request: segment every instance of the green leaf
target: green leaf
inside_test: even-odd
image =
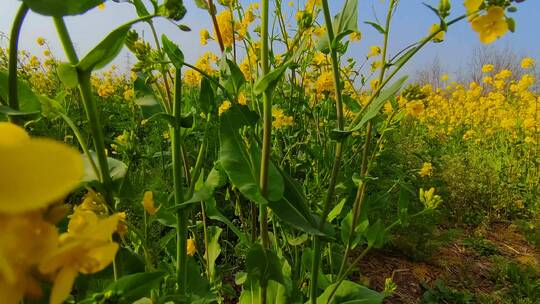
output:
[[[290,64],[290,62],[284,64],[278,68],[273,70],[267,74],[256,81],[254,85],[253,90],[254,94],[260,95],[268,89],[273,90],[274,88],[284,75],[286,70]]]
[[[39,14],[49,16],[56,16],[58,17],[72,15],[77,15],[82,14],[104,2],[104,0],[23,0],[24,3],[33,11]]]
[[[386,102],[397,94],[406,80],[407,80],[408,76],[404,76],[398,80],[388,88],[381,91],[378,97],[375,98],[372,102],[367,108],[363,116],[360,121],[356,126],[351,129],[342,131],[334,129],[332,132],[338,136],[348,134],[362,129],[367,122],[374,118],[379,112]]]
[[[332,222],[338,215],[340,215],[347,200],[348,199],[344,198],[330,211],[327,218],[328,222]]]
[[[165,272],[157,271],[159,272],[148,272],[138,273],[121,277],[116,281],[109,285],[103,293],[109,293],[117,299],[118,303],[131,303],[134,301],[146,296],[150,296],[150,291],[153,289],[158,287],[160,282],[165,275]]]
[[[375,224],[368,227],[366,233],[365,233],[367,241],[368,241],[368,246],[375,248],[381,248],[384,244],[386,233],[385,228],[382,222],[379,218]]]
[[[284,182],[280,171],[272,161],[270,160],[268,176],[268,189],[266,197],[269,201],[279,201],[283,198],[284,190]],[[254,168],[255,176],[260,176],[261,158],[261,151],[257,145],[253,143],[250,150]]]
[[[33,115],[38,114],[41,110],[41,104],[36,94],[32,90],[30,86],[19,78],[17,82],[17,92],[19,103],[19,110],[13,109],[6,106],[3,108],[5,112],[10,112],[9,115]],[[0,93],[1,99],[7,101],[9,88],[8,83],[8,74],[6,70],[0,70]]]
[[[77,87],[79,81],[78,80],[78,75],[76,67],[68,63],[63,62],[58,65],[57,70],[60,81],[68,88],[73,88]]]
[[[237,64],[232,61],[228,59],[224,56],[221,61],[220,67],[221,83],[226,90],[229,96],[233,96],[235,100],[239,93],[242,86],[245,82],[244,76]]]
[[[203,9],[207,10],[209,9],[208,2],[205,0],[194,0],[195,3],[197,7]]]
[[[138,21],[132,21],[117,28],[111,32],[96,46],[77,64],[77,68],[82,71],[88,73],[96,69],[102,68],[112,61],[120,52],[122,49],[128,33],[132,25]]]
[[[379,33],[384,35],[386,31],[385,31],[383,27],[377,23],[373,22],[367,21],[363,23],[370,25],[378,31]]]
[[[119,160],[107,156],[107,161],[110,172],[111,180],[117,180],[122,178],[126,175],[128,167],[125,163]],[[82,181],[86,182],[90,182],[99,180],[99,178],[95,173],[89,161],[87,156],[83,154],[84,174]],[[90,151],[90,155],[96,164],[98,163],[97,156],[94,151]]]
[[[187,262],[187,270],[189,278],[187,282],[187,289],[189,297],[189,300],[180,302],[181,301],[174,301],[174,303],[191,303],[206,304],[215,303],[215,295],[212,291],[209,281],[202,275],[204,273],[201,269],[198,262],[192,257],[188,257]]]
[[[199,105],[201,110],[206,113],[212,113],[216,106],[214,90],[211,84],[210,80],[205,77],[203,77],[201,81],[199,95]]]
[[[246,258],[246,268],[248,275],[248,279],[264,284],[271,280],[284,284],[284,280],[280,261],[276,253],[269,249],[265,250],[263,248],[260,244],[254,244],[250,250]]]
[[[175,43],[168,39],[168,38],[164,33],[162,36],[162,40],[163,48],[165,52],[177,70],[179,70],[182,68],[184,61],[184,55],[180,49]]]
[[[246,197],[252,201],[264,206],[268,202],[262,195],[258,182],[257,168],[254,168],[250,155],[250,151],[248,151],[243,138],[239,132],[242,127],[250,125],[257,121],[257,116],[246,107],[235,104],[221,116],[220,122],[219,135],[220,146],[219,153],[219,161],[222,167],[227,174],[232,184]]]
[[[278,304],[287,303],[291,303],[287,297],[286,293],[286,289],[284,285],[278,282],[270,281],[267,287],[267,292],[266,303]],[[244,284],[242,292],[239,299],[239,304],[259,304],[263,302],[260,299],[260,287],[258,283],[250,281]]]
[[[136,9],[137,13],[138,16],[141,17],[146,16],[150,14],[143,2],[142,0],[133,0],[133,3]]]
[[[217,259],[221,252],[221,248],[219,243],[219,239],[222,229],[216,226],[208,227],[208,244],[207,253],[205,251],[204,258],[208,260],[206,261],[208,265],[210,273],[209,272],[208,276],[213,279],[216,274],[215,267],[215,263]]]
[[[134,82],[134,86],[136,97],[134,103],[140,107],[142,115],[145,119],[148,119],[154,115],[161,113],[164,113],[164,110],[161,104],[160,104],[151,87],[146,84],[142,78],[138,77]]]
[[[327,287],[323,293],[317,299],[318,304],[380,304],[384,299],[384,295],[359,284],[350,281],[344,280],[339,286],[330,302],[330,296],[335,287],[337,283],[331,285]]]
[[[328,35],[324,35],[317,44],[317,49],[324,53],[328,53],[331,46],[336,46],[339,44],[340,40],[350,33],[358,31],[358,0],[346,0],[344,5],[340,13],[335,16],[332,24],[334,35],[334,41],[330,42]]]
[[[223,223],[239,238],[241,243],[248,244],[249,240],[247,236],[239,229],[224,215],[217,209],[216,202],[213,197],[206,201],[204,205],[206,214],[208,218],[214,220],[219,221]]]
[[[365,219],[367,220],[361,221],[357,224],[355,229],[353,233],[353,237],[351,241],[351,248],[355,248],[363,239],[365,235],[366,230],[369,225],[369,220]],[[349,241],[349,238],[351,234],[351,229],[353,217],[353,213],[351,210],[341,223],[341,237],[343,244],[347,246]]]
[[[62,104],[56,100],[48,97],[44,95],[39,95],[38,98],[41,104],[41,108],[42,108],[41,114],[45,117],[52,119],[56,118],[60,115],[58,114],[65,112]],[[1,109],[0,112],[2,112]]]

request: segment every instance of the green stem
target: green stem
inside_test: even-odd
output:
[[[263,94],[263,136],[261,157],[260,178],[260,187],[263,196],[267,197],[268,187],[268,180],[270,160],[272,128],[272,93],[270,89],[267,89]],[[269,35],[268,31],[269,21],[269,0],[262,0],[262,14],[261,37],[262,42],[261,53],[262,75],[263,77],[269,73]],[[266,251],[269,247],[268,224],[268,216],[266,206],[260,206],[259,222],[260,226],[260,234],[264,250]],[[261,280],[261,303],[266,304],[267,300],[267,282]]]
[[[330,179],[325,199],[319,228],[322,229],[330,210],[340,169],[343,149],[343,139],[339,139],[335,146],[334,157]],[[330,47],[333,74],[335,90],[337,129],[342,131],[344,127],[343,105],[340,82],[339,62],[336,48]],[[320,266],[322,245],[322,241],[319,236],[314,236],[313,250],[314,254],[311,270],[310,303],[316,304],[318,293],[318,275],[320,270]],[[329,7],[327,0],[322,0],[323,10],[328,36],[330,42],[334,41],[334,36],[332,20]]]
[[[17,92],[17,68],[18,46],[20,33],[22,25],[26,16],[28,12],[29,8],[24,3],[20,5],[19,10],[18,10],[13,23],[11,32],[10,36],[9,49],[9,55],[8,86],[9,84],[8,93],[8,104],[11,108],[15,110],[19,110],[19,104]]]
[[[105,199],[109,206],[114,210],[113,205],[112,179],[111,178],[105,150],[104,137],[100,121],[97,107],[93,99],[91,84],[90,79],[91,73],[80,71],[78,71],[79,90],[87,116],[91,132],[100,170],[100,180],[104,187],[105,191]],[[64,21],[61,17],[54,17],[54,21],[61,41],[67,56],[71,64],[76,65],[79,61],[67,28]]]
[[[181,296],[185,296],[187,289],[187,217],[184,209],[177,210],[177,250],[176,273],[178,288]],[[174,197],[176,205],[182,204],[184,200],[183,185],[183,169],[181,151],[182,141],[180,124],[176,123],[175,125],[170,127],[172,147],[173,180],[174,186]],[[176,69],[175,78],[173,114],[175,118],[175,122],[180,122],[181,118],[182,95],[182,91],[181,69]]]

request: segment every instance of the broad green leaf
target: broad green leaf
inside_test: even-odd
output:
[[[110,172],[111,180],[117,180],[122,178],[126,175],[128,167],[125,163],[119,160],[107,156],[107,161]],[[83,159],[84,167],[84,175],[82,180],[85,182],[90,182],[99,180],[99,178],[95,173],[86,155],[82,155]],[[97,156],[94,151],[90,151],[90,155],[96,164],[98,163]]]
[[[406,80],[407,80],[408,76],[404,76],[398,80],[389,87],[381,91],[378,97],[375,98],[372,102],[367,108],[359,123],[351,129],[342,131],[334,129],[332,132],[336,134],[337,136],[349,134],[356,131],[361,130],[367,122],[374,118],[379,112],[386,102],[397,94]]]
[[[141,20],[136,20],[123,25],[117,28],[111,32],[97,45],[77,64],[77,68],[82,71],[88,73],[96,69],[104,68],[109,63],[119,54],[123,47],[128,33],[132,25]]]
[[[146,296],[150,296],[150,291],[159,286],[160,281],[162,280],[166,273],[159,271],[157,272],[148,272],[138,273],[121,277],[116,281],[110,284],[103,293],[110,293],[118,302],[116,303],[131,303],[134,301]]]
[[[268,89],[273,90],[274,88],[284,75],[286,70],[290,64],[290,62],[284,64],[278,68],[273,70],[266,75],[257,80],[254,85],[253,90],[254,94],[260,95]]]
[[[207,252],[205,252],[204,257],[208,266],[210,274],[209,272],[208,276],[213,279],[216,274],[215,267],[215,263],[217,259],[221,252],[221,247],[219,243],[219,238],[221,234],[222,229],[216,226],[208,227],[208,245]]]
[[[266,196],[267,200],[276,202],[281,200],[283,198],[284,190],[284,183],[283,178],[279,170],[274,163],[270,160],[268,176],[268,192]],[[256,144],[252,144],[250,149],[251,155],[251,159],[253,160],[254,168],[255,172],[256,172],[255,176],[260,176],[261,158],[261,151]]]
[[[250,156],[250,151],[247,150],[244,140],[239,131],[242,127],[253,124],[257,118],[256,114],[250,111],[247,107],[235,105],[222,114],[220,121],[219,136],[220,145],[219,154],[219,161],[222,167],[227,174],[232,184],[246,197],[252,201],[264,206],[268,202],[262,195],[258,182],[257,168],[253,168],[254,165]]]
[[[41,110],[41,104],[36,94],[32,90],[28,84],[20,79],[18,79],[17,84],[17,92],[19,103],[19,109],[12,109],[7,106],[3,107],[3,112],[0,113],[6,112],[5,114],[14,115],[33,115],[38,114]],[[7,101],[8,99],[8,93],[9,89],[8,84],[8,74],[6,70],[0,70],[0,95],[1,99]]]
[[[269,201],[268,206],[280,219],[289,225],[301,231],[314,235],[326,235],[318,229],[315,225],[309,222],[301,213],[290,201],[284,198],[279,202]]]
[[[369,222],[366,218],[366,220],[361,221],[357,224],[355,229],[353,233],[353,236],[351,240],[351,247],[354,248],[362,241],[365,235],[366,230],[369,226]],[[353,217],[353,213],[351,210],[341,223],[341,238],[344,245],[348,245],[349,240],[351,233],[351,229]]]
[[[303,249],[302,260],[302,264],[304,268],[310,271],[313,263],[313,251],[311,248],[307,247]],[[318,274],[318,285],[317,287],[322,290],[323,289],[327,288],[331,283],[327,275],[325,275],[321,269],[319,269]]]
[[[39,95],[38,98],[41,104],[41,110],[42,108],[41,114],[45,117],[52,119],[56,118],[60,115],[58,114],[64,112],[64,108],[62,104],[56,100],[48,97],[44,95]],[[0,108],[0,112],[2,112],[1,110]]]
[[[382,221],[379,219],[374,225],[370,225],[367,229],[365,233],[367,241],[368,241],[368,246],[375,248],[380,248],[384,245],[386,233],[385,228],[383,225]]]
[[[340,13],[335,16],[332,24],[334,35],[334,41],[329,41],[328,35],[324,35],[317,44],[317,49],[324,53],[328,53],[331,46],[337,46],[341,40],[347,35],[353,32],[358,31],[358,0],[346,0],[342,9]]]
[[[276,253],[269,249],[265,250],[261,245],[256,243],[251,248],[246,258],[246,270],[248,274],[248,279],[264,284],[272,280],[280,283],[284,283],[284,281],[281,264]]]
[[[24,3],[33,11],[41,15],[63,17],[61,16],[77,15],[82,14],[104,2],[104,0],[23,0]]]
[[[60,81],[68,88],[75,88],[78,84],[78,75],[76,67],[68,63],[63,63],[58,64],[57,70]]]
[[[330,211],[327,218],[328,222],[332,222],[338,215],[340,215],[347,200],[348,199],[344,198]]]
[[[286,293],[286,289],[284,285],[280,283],[273,281],[269,281],[267,288],[267,292],[266,303],[273,304],[277,304],[290,303]],[[260,285],[256,282],[247,282],[243,287],[243,289],[239,299],[239,304],[259,304],[263,302],[260,299]]]
[[[211,288],[209,281],[203,276],[204,271],[202,271],[200,266],[198,262],[192,257],[188,257],[187,262],[187,270],[188,274],[187,287],[188,295],[189,299],[184,302],[179,303],[192,303],[206,304],[215,303],[215,295]],[[178,303],[180,302],[178,301],[173,302]]]
[[[167,36],[163,34],[162,37],[163,50],[164,50],[170,60],[177,70],[179,70],[182,68],[184,61],[184,55],[180,49],[175,43],[170,40],[169,40]]]
[[[242,86],[245,82],[245,78],[242,72],[236,63],[228,59],[224,56],[221,61],[220,66],[221,83],[227,91],[228,95],[233,97],[236,99],[239,93]]]
[[[145,82],[142,78],[138,77],[134,82],[134,86],[136,97],[134,103],[140,107],[142,115],[145,119],[148,119],[154,115],[165,112],[154,93],[151,87],[145,83]]]
[[[205,77],[203,77],[201,81],[199,93],[199,106],[201,110],[205,113],[212,113],[216,106],[215,102],[214,91],[214,90],[211,84],[210,80]]]
[[[288,237],[287,240],[288,243],[293,246],[298,246],[304,243],[308,240],[309,236],[309,235],[304,233],[300,235],[295,238],[292,238]]]
[[[317,304],[345,304],[343,303],[352,304],[380,304],[384,299],[384,295],[359,284],[350,281],[344,280],[338,287],[332,299],[329,299],[331,294],[335,287],[337,283],[335,283],[327,287],[323,293],[317,299]]]

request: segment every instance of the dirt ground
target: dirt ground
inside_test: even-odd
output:
[[[496,291],[497,287],[495,283],[490,277],[493,259],[488,256],[481,255],[473,249],[463,244],[464,235],[454,240],[449,244],[441,248],[427,260],[422,262],[416,262],[408,259],[398,252],[378,251],[371,252],[359,265],[362,275],[359,279],[373,289],[379,291],[384,289],[385,278],[392,277],[398,288],[392,297],[386,299],[384,303],[401,304],[418,303],[427,287],[433,286],[438,279],[443,280],[447,286],[461,290],[465,289],[472,293],[483,293],[488,294]],[[527,242],[515,226],[507,223],[496,223],[482,231],[482,237],[488,240],[497,247],[499,255],[522,264],[526,264],[539,268],[540,251]]]

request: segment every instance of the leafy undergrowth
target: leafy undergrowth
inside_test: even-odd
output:
[[[373,251],[359,265],[360,272],[356,272],[356,279],[376,290],[384,290],[385,278],[392,277],[398,287],[393,296],[386,299],[384,303],[457,303],[538,303],[540,299],[540,250],[526,240],[516,225],[505,223],[494,223],[485,228],[465,232],[441,248],[424,261],[414,261],[405,257],[399,252],[388,250]]]

